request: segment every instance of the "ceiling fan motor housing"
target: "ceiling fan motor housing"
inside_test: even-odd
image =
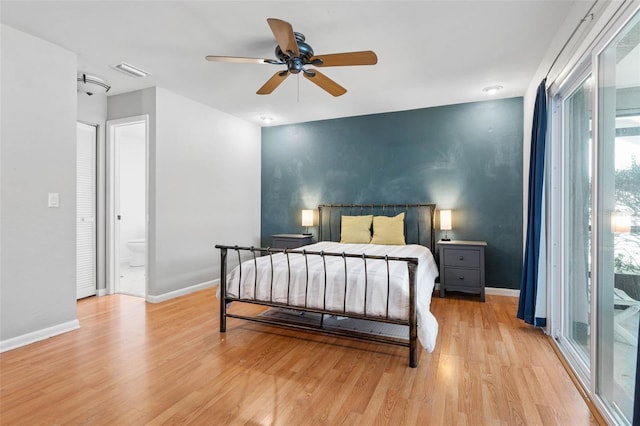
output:
[[[312,47],[305,42],[305,37],[302,33],[294,32],[299,52],[299,56],[295,57],[282,51],[280,47],[276,45],[275,52],[276,57],[281,61],[287,64],[289,72],[296,74],[302,71],[304,71],[303,66],[309,64],[309,60],[314,54]]]

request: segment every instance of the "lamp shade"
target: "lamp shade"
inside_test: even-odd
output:
[[[309,226],[313,226],[313,221],[314,217],[313,210],[302,210],[302,226],[308,227]]]
[[[440,229],[443,230],[451,230],[452,228],[452,221],[451,210],[440,210]]]

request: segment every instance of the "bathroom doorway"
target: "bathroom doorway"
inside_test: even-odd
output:
[[[107,279],[107,288],[109,293],[119,293],[142,297],[147,296],[147,222],[148,218],[147,187],[147,157],[148,123],[147,116],[139,116],[107,122],[109,186],[108,191],[108,223],[109,255]]]

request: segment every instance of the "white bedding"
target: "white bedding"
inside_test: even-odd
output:
[[[227,296],[253,300],[259,300],[286,303],[293,306],[304,306],[307,275],[304,256],[300,254],[289,254],[291,274],[291,285],[287,296],[288,267],[286,255],[280,253],[270,256],[257,257],[258,275],[257,284],[254,291],[255,271],[253,259],[242,263],[242,286],[239,282],[240,270],[237,266],[227,275]],[[430,311],[431,298],[438,269],[431,253],[426,247],[419,245],[393,246],[364,244],[342,244],[334,242],[321,242],[303,247],[307,251],[323,251],[327,253],[349,253],[396,257],[414,257],[419,259],[416,280],[418,337],[423,347],[430,352],[434,350],[439,324]],[[324,298],[325,275],[322,257],[309,255],[307,259],[309,271],[309,281],[306,298],[308,307],[337,311],[341,311],[346,307],[345,312],[365,314],[364,292],[365,284],[364,261],[360,258],[346,258],[348,275],[346,305],[344,302],[344,257],[325,256],[327,273],[326,302]],[[387,300],[387,269],[385,260],[366,260],[367,277],[366,314],[382,316],[386,314]],[[390,286],[389,317],[404,320],[408,318],[409,291],[408,286],[408,270],[406,262],[389,261]],[[273,290],[271,286],[271,258],[273,262]]]

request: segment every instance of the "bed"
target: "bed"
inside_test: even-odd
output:
[[[318,243],[295,249],[262,248],[216,245],[221,255],[220,285],[218,295],[220,302],[220,332],[226,332],[226,318],[235,318],[409,347],[409,366],[418,366],[418,340],[424,349],[430,352],[434,349],[439,325],[430,311],[431,298],[438,271],[433,255],[435,243],[434,230],[435,204],[387,204],[383,205],[323,204],[318,207]],[[328,318],[344,318],[399,325],[408,328],[407,338],[403,338],[328,327]],[[256,304],[315,316],[317,323],[291,321],[261,315],[249,316],[229,312],[228,306],[235,302]],[[230,254],[236,264],[229,272]]]

